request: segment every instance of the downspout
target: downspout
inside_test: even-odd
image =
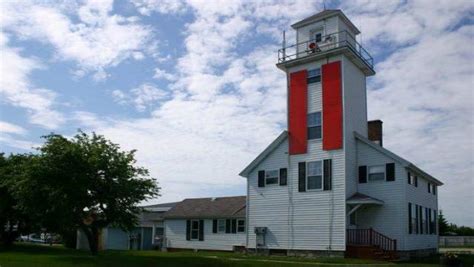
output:
[[[287,159],[288,172],[287,173],[288,195],[288,207],[287,224],[288,228],[287,233],[287,240],[288,247],[287,254],[289,254],[289,250],[293,248],[293,241],[292,234],[293,236],[292,225],[292,207],[293,203],[292,194],[293,183],[291,167],[291,161],[289,151],[289,145],[290,133],[288,128],[287,138],[288,142]],[[286,78],[287,82],[287,129],[289,126],[289,89],[290,85],[289,72],[285,67]]]

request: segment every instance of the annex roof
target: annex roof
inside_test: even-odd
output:
[[[377,144],[376,144],[360,134],[354,131],[354,135],[356,139],[366,144],[372,148],[389,157],[401,164],[404,167],[414,172],[419,174],[428,180],[436,184],[437,185],[443,185],[443,183],[439,180],[422,170],[412,163],[399,156],[385,148]]]
[[[304,19],[291,25],[292,28],[296,29],[305,26],[314,22],[328,18],[336,15],[340,17],[355,33],[355,34],[359,34],[360,30],[352,23],[340,9],[328,9],[323,11],[322,11]]]
[[[178,203],[171,209],[164,214],[164,219],[193,218],[241,218],[246,216],[246,196],[234,196],[232,197],[201,198],[190,199],[186,199]]]
[[[256,167],[282,143],[288,136],[288,132],[285,130],[266,148],[243,170],[238,174],[243,177],[248,177],[248,176],[252,170]]]

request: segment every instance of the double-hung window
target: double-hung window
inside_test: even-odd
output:
[[[191,240],[198,240],[199,238],[199,220],[192,220],[191,223]]]
[[[385,180],[385,166],[383,165],[377,165],[375,166],[369,166],[368,172],[369,172],[368,176],[368,180],[371,181],[381,181]]]
[[[278,184],[279,176],[279,170],[270,170],[265,172],[265,184],[268,185],[274,184]]]
[[[239,219],[237,222],[237,232],[245,232],[245,220],[243,219]]]
[[[322,178],[323,176],[322,161],[314,161],[312,162],[308,162],[307,165],[307,183],[306,181],[307,186],[307,190],[322,190],[323,186],[323,180]]]
[[[219,219],[218,222],[218,233],[224,233],[226,229],[226,223],[225,219]]]
[[[320,68],[316,68],[318,69],[314,69],[308,70],[308,74],[307,81],[308,84],[321,82],[321,72]]]
[[[317,139],[321,139],[321,112],[316,112],[312,113],[309,113],[307,117],[307,130],[308,140]]]

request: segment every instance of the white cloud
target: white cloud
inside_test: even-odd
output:
[[[0,121],[0,133],[4,134],[7,133],[15,134],[20,135],[25,135],[27,131],[22,127],[14,124],[3,121]]]
[[[71,10],[65,9],[61,6],[43,4],[29,5],[24,3],[2,2],[2,9],[7,18],[2,21],[4,30],[15,32],[20,38],[31,39],[51,45],[55,48],[57,58],[61,60],[71,60],[75,62],[82,74],[93,72],[95,80],[102,80],[108,77],[106,69],[117,65],[121,62],[131,58],[139,60],[143,58],[143,54],[149,49],[152,32],[151,28],[138,23],[135,17],[129,18],[111,14],[113,6],[112,1],[86,1],[84,5],[80,6],[72,11],[77,13],[79,21],[73,22],[69,17]]]
[[[20,50],[8,46],[8,37],[4,34],[0,32],[0,48],[1,52],[0,73],[0,89],[1,101],[8,104],[26,109],[28,113],[30,122],[44,127],[50,129],[56,128],[65,121],[63,115],[54,109],[56,95],[53,91],[41,88],[37,88],[29,81],[29,76],[33,71],[42,67],[40,63],[34,59],[24,57],[20,55]]]
[[[170,92],[157,88],[154,84],[145,83],[141,85],[130,90],[130,92],[126,93],[121,90],[113,90],[111,93],[114,101],[121,105],[134,105],[138,112],[142,112],[155,106],[158,106],[160,102],[169,97]]]
[[[153,78],[158,79],[162,79],[170,81],[175,81],[177,79],[176,75],[173,74],[159,68],[155,68],[155,73],[153,77]]]
[[[139,12],[143,15],[149,16],[153,12],[164,13],[162,14],[174,13],[172,14],[181,13],[187,11],[187,7],[184,1],[178,0],[130,0],[136,7]]]

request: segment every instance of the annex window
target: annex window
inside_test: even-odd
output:
[[[224,219],[219,219],[218,222],[218,228],[217,226],[218,233],[225,233],[226,227],[226,223]]]
[[[377,165],[375,166],[369,166],[368,171],[368,180],[371,181],[381,181],[385,180],[385,166],[383,165]]]
[[[314,69],[308,70],[308,74],[307,81],[308,84],[321,82],[321,72],[320,68],[316,68],[318,69]]]
[[[192,220],[191,223],[191,240],[198,240],[199,238],[199,232],[200,224],[199,220]]]
[[[322,161],[316,161],[312,162],[308,162],[307,165],[307,190],[317,190],[322,189],[322,184],[323,182],[322,177],[323,173],[322,166]]]
[[[274,184],[278,184],[279,174],[279,170],[270,170],[265,172],[265,184],[268,185]]]
[[[245,232],[245,220],[243,219],[239,219],[237,222],[237,232]]]
[[[312,113],[309,113],[307,117],[308,131],[308,140],[315,139],[321,139],[321,112],[316,112]]]

